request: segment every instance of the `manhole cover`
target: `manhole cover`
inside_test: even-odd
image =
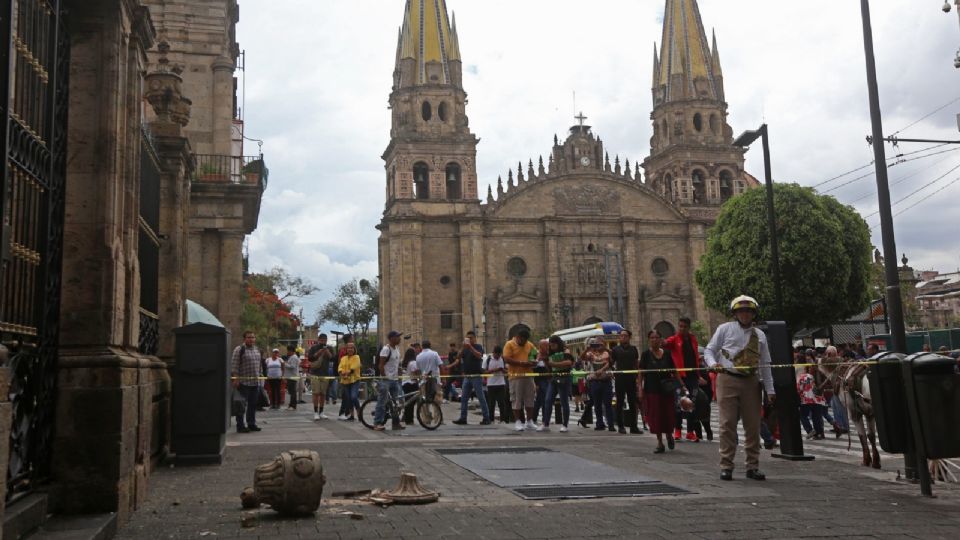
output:
[[[583,498],[612,497],[630,497],[676,495],[691,494],[688,490],[659,482],[645,482],[643,483],[611,484],[579,485],[537,486],[512,488],[512,490],[525,499],[560,499]]]
[[[549,453],[554,451],[547,448],[539,447],[498,447],[494,448],[488,447],[482,448],[462,448],[436,449],[435,451],[442,455],[455,455],[478,454],[515,454],[538,453]]]

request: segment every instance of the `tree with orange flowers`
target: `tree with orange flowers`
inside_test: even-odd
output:
[[[244,328],[254,331],[258,337],[258,342],[265,346],[272,346],[282,340],[297,340],[300,321],[296,313],[296,301],[319,291],[305,278],[291,275],[281,268],[277,267],[267,272],[249,274],[246,279],[243,302],[243,310],[241,318]]]

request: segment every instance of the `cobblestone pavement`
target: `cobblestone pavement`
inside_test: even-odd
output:
[[[935,484],[936,499],[921,498],[918,486],[897,481],[897,469],[903,466],[902,456],[885,456],[883,471],[860,467],[858,449],[847,450],[846,439],[808,442],[804,448],[818,459],[811,462],[788,462],[772,459],[766,450],[760,464],[769,477],[765,483],[747,480],[739,469],[733,482],[722,482],[718,476],[717,442],[679,442],[675,451],[655,456],[653,435],[624,435],[573,426],[569,433],[516,433],[507,425],[478,426],[476,414],[468,427],[449,424],[458,414],[458,403],[444,406],[447,423],[432,433],[413,425],[400,432],[375,433],[356,422],[314,421],[307,405],[294,412],[270,411],[258,415],[262,433],[229,434],[225,461],[221,466],[165,467],[151,475],[148,500],[119,532],[119,538],[261,537],[266,538],[560,538],[641,536],[649,538],[797,538],[842,536],[846,538],[955,538],[960,527],[960,486]],[[535,446],[561,451],[689,489],[695,494],[680,496],[544,501],[529,501],[489,483],[441,457],[435,448]],[[424,486],[442,492],[439,504],[381,507],[355,501],[326,498],[315,516],[298,519],[281,518],[266,507],[254,512],[252,527],[241,527],[240,490],[252,484],[253,468],[287,449],[315,449],[322,457],[328,482],[323,493],[394,487],[401,471],[416,473]]]

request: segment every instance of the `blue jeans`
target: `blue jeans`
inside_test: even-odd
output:
[[[401,393],[400,383],[396,380],[384,380],[379,383],[377,387],[378,391],[377,403],[374,416],[374,425],[383,425],[385,420],[386,405],[389,399],[396,399]],[[394,418],[395,423],[399,421],[399,418]]]
[[[834,418],[837,424],[843,430],[849,430],[849,425],[846,408],[843,404],[838,394],[835,393],[830,400],[830,407],[833,411]]]
[[[761,419],[760,424],[760,435],[763,440],[765,444],[771,445],[776,442],[765,420]]]
[[[466,421],[468,404],[471,391],[475,392],[480,405],[482,414],[484,421],[490,421],[490,415],[487,402],[483,390],[482,377],[478,376],[467,376],[462,379],[460,406],[460,421]]]
[[[557,418],[557,422],[567,428],[570,416],[569,401],[572,388],[570,377],[552,378],[549,383],[543,413],[543,426],[549,426],[553,409],[552,405],[555,399],[559,394],[562,418]]]
[[[543,412],[543,417],[547,417],[543,410],[547,407],[546,395],[549,387],[549,379],[542,377],[535,377],[534,380],[536,388],[535,400],[533,412],[533,421],[536,422]]]
[[[343,393],[340,410],[340,414],[352,417],[354,413],[354,410],[359,408],[359,392],[360,382],[349,384],[341,384],[340,386]]]
[[[257,385],[244,385],[242,384],[238,386],[238,392],[246,399],[246,405],[245,420],[243,415],[236,415],[236,425],[238,429],[251,426],[256,427],[256,409],[259,401],[260,387]]]
[[[612,380],[599,380],[590,382],[590,392],[594,407],[595,423],[596,429],[601,429],[605,427],[604,422],[604,417],[608,425],[614,425],[614,416],[612,404]]]

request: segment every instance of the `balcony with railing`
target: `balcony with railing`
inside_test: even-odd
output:
[[[196,154],[196,166],[192,180],[197,183],[259,185],[263,191],[267,188],[268,172],[264,162],[263,156],[237,156],[202,154]]]

